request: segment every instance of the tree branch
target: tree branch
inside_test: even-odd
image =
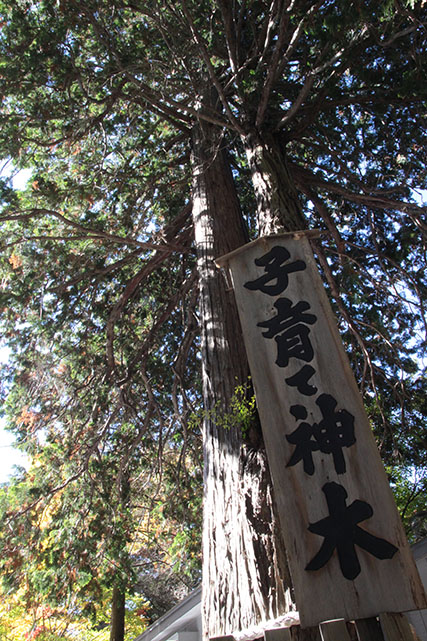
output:
[[[308,184],[314,186],[325,189],[327,191],[340,195],[353,202],[375,208],[397,210],[407,214],[420,229],[422,232],[427,233],[427,225],[425,221],[426,209],[415,204],[406,202],[398,201],[383,197],[379,195],[362,194],[353,192],[335,183],[321,179],[308,170],[296,165],[295,163],[289,163],[290,170],[299,188],[304,192],[304,185]]]
[[[182,0],[182,6],[194,39],[196,43],[200,48],[201,54],[207,68],[209,76],[217,91],[222,104],[230,122],[231,127],[235,129],[240,135],[244,135],[244,130],[233,113],[225,95],[221,84],[216,75],[209,56],[205,42],[200,35],[195,27],[194,22],[188,9],[186,1]]]
[[[142,249],[169,253],[171,249],[175,251],[181,251],[182,247],[172,244],[165,245],[141,241],[128,237],[123,237],[100,230],[91,229],[72,220],[57,211],[43,208],[33,208],[29,210],[22,210],[23,214],[14,214],[0,217],[0,223],[13,220],[20,220],[24,221],[36,216],[51,216],[63,222],[67,225],[84,233],[86,237],[90,237],[96,239],[104,239],[116,243],[129,245],[133,245]],[[47,240],[50,237],[46,236]]]
[[[156,253],[132,279],[127,284],[119,300],[114,307],[109,316],[106,329],[107,339],[107,360],[109,371],[115,372],[116,368],[114,354],[114,328],[117,321],[120,317],[129,299],[135,295],[142,283],[148,276],[155,269],[166,260],[166,258],[174,251],[171,247],[167,252]],[[185,229],[181,232],[182,242],[185,246],[191,240],[193,231],[191,227],[190,229]],[[170,237],[176,237],[176,222],[175,220],[165,232],[166,241]],[[189,206],[185,210],[187,217],[191,210]]]
[[[287,31],[286,31],[289,20],[289,17],[282,4],[278,11],[281,12],[277,40],[269,63],[267,76],[263,86],[256,117],[256,127],[260,128],[263,122],[274,82],[276,78],[279,65],[279,59],[281,55]],[[263,61],[264,53],[260,60]]]

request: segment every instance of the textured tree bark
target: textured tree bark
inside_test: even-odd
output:
[[[297,190],[287,165],[285,142],[270,132],[249,132],[242,139],[252,176],[253,187],[257,205],[258,232],[260,236],[290,231],[299,231],[307,228],[307,222],[303,214]],[[319,634],[317,627],[302,630],[298,628],[301,639],[307,640],[313,638],[318,638]]]
[[[285,147],[276,136],[269,134],[250,133],[242,139],[251,172],[254,191],[257,203],[258,227],[260,236],[277,233],[281,231],[298,231],[307,227],[298,198],[298,194],[287,166]]]
[[[244,244],[247,239],[230,169],[218,135],[213,129],[204,125],[194,128],[192,161],[193,171],[193,212],[200,284],[200,321],[202,338],[203,388],[205,409],[204,436],[205,477],[204,482],[203,591],[202,601],[205,637],[223,636],[258,624],[294,609],[284,546],[276,518],[269,471],[259,429],[255,425],[246,441],[239,425],[224,426],[223,417],[230,411],[230,401],[237,385],[248,382],[248,366],[233,292],[228,290],[224,277],[215,267],[214,259]]]
[[[116,586],[113,589],[110,631],[110,641],[124,641],[125,627],[125,594],[123,590]]]
[[[124,641],[125,635],[125,614],[126,610],[125,606],[126,594],[126,586],[121,582],[113,586],[111,613],[110,622],[110,641]],[[121,478],[120,487],[120,500],[121,506],[124,510],[129,505],[130,497],[130,482],[128,472],[125,472]],[[123,541],[123,546],[125,546],[128,541]]]

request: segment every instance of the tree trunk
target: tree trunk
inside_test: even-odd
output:
[[[125,633],[125,607],[126,591],[125,584],[118,576],[117,581],[113,588],[111,613],[110,622],[110,641],[124,641]],[[120,507],[124,512],[129,505],[131,487],[130,484],[129,471],[125,470],[120,479]],[[129,541],[124,539],[122,545],[125,546]]]
[[[275,136],[267,134],[251,133],[242,138],[252,176],[253,186],[257,203],[258,226],[259,236],[277,233],[281,231],[298,231],[306,228],[307,224],[304,218],[296,189],[288,170],[285,149],[285,143],[281,144],[279,135]]]
[[[113,590],[111,615],[110,624],[110,641],[124,641],[125,629],[125,594],[124,590],[117,586],[114,586]]]
[[[247,239],[230,169],[218,135],[214,129],[205,125],[195,126],[193,141],[193,212],[200,284],[200,320],[202,337],[203,387],[205,409],[204,430],[204,461],[203,606],[204,633],[206,637],[222,636],[250,627],[283,614],[294,608],[284,547],[275,515],[270,475],[259,429],[254,425],[248,439],[244,439],[240,424],[224,425],[224,418],[230,411],[230,401],[237,385],[248,382],[248,366],[233,293],[227,286],[224,277],[214,265],[214,259],[244,244]]]

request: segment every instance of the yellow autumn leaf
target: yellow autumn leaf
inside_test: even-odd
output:
[[[22,258],[18,255],[14,253],[13,252],[9,259],[9,262],[14,270],[19,268],[21,267],[23,263]]]

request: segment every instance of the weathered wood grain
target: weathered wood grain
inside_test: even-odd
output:
[[[368,618],[355,620],[357,635],[359,641],[384,641],[384,638],[380,624],[376,617],[372,617]]]
[[[268,629],[264,631],[264,641],[292,641],[291,633],[289,628],[274,628],[272,629]]]
[[[297,233],[262,238],[218,260],[219,265],[230,269],[260,415],[280,520],[284,535],[302,627],[314,626],[325,620],[341,618],[351,620],[374,616],[380,612],[392,612],[418,609],[426,606],[426,598],[395,505],[358,389],[348,362],[337,327],[306,236]],[[375,536],[386,540],[398,549],[392,558],[379,559],[360,547],[355,547],[361,568],[360,574],[351,580],[343,576],[336,549],[326,564],[320,569],[309,571],[305,568],[320,550],[325,538],[308,530],[309,525],[329,516],[324,488],[332,482],[345,488],[347,508],[355,501],[362,501],[370,505],[374,514],[360,522],[360,527]],[[292,406],[304,406],[307,412],[306,423],[311,426],[323,419],[316,401],[321,394],[331,395],[337,402],[337,411],[345,410],[354,417],[355,444],[342,448],[346,472],[338,472],[332,454],[313,451],[314,474],[310,475],[304,470],[303,461],[288,466],[296,446],[287,439],[303,421],[290,412]],[[314,355],[310,365],[315,371],[309,383],[317,389],[313,396],[304,395],[285,381],[300,370],[305,362],[292,357],[287,366],[277,366],[278,347],[274,338],[263,337],[266,327],[257,326],[278,314],[274,305],[279,298],[288,298],[293,305],[304,300],[311,306],[307,311],[318,319],[308,328]],[[243,286],[265,274],[264,268],[254,263],[276,245],[285,246],[290,253],[289,263],[300,259],[306,263],[306,269],[289,272],[288,287],[275,297]]]
[[[264,641],[321,641],[320,631],[318,626],[302,629],[300,625],[295,625],[288,628],[279,628],[269,629],[264,631]]]
[[[344,620],[334,620],[323,623],[319,625],[321,637],[322,641],[351,641],[351,638]]]
[[[385,641],[414,641],[415,638],[407,618],[402,613],[391,613],[382,613],[379,615],[379,619],[384,636]]]

